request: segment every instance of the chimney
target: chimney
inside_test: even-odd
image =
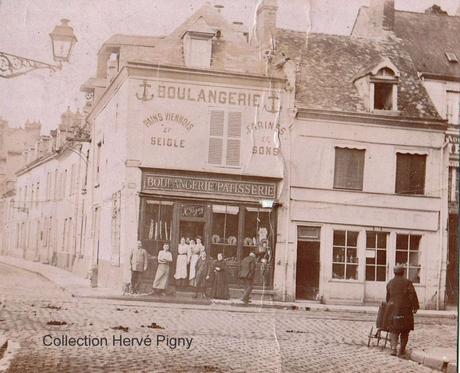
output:
[[[394,0],[370,0],[369,7],[369,36],[384,36],[389,33],[393,32],[394,28],[395,12],[394,5]]]
[[[117,74],[119,69],[119,57],[118,53],[111,53],[111,54],[107,62],[107,78],[109,82],[111,82]]]
[[[256,13],[255,22],[256,22],[255,29],[255,44],[258,46],[263,48],[269,46],[271,43],[272,36],[274,36],[276,29],[276,22],[278,6],[277,4],[277,0],[259,0],[259,2]]]

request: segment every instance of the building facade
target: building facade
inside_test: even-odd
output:
[[[253,250],[258,258],[255,287],[279,301],[303,300],[331,303],[367,304],[380,302],[385,296],[385,288],[396,264],[406,265],[406,276],[413,281],[423,308],[444,308],[448,251],[449,185],[453,185],[446,131],[447,121],[430,95],[406,44],[388,30],[387,6],[377,6],[371,16],[384,33],[378,37],[340,36],[291,31],[276,27],[277,1],[263,0],[257,8],[254,31],[251,35],[239,24],[229,24],[216,9],[206,4],[169,35],[158,37],[115,35],[105,42],[99,51],[96,75],[81,86],[91,105],[84,118],[91,130],[91,143],[59,140],[69,127],[63,123],[56,132],[56,150],[33,161],[18,173],[17,194],[23,202],[16,218],[15,253],[32,260],[45,261],[84,274],[90,269],[92,284],[122,289],[130,280],[129,255],[140,239],[149,254],[149,268],[142,276],[144,290],[150,290],[157,266],[155,258],[165,242],[170,244],[173,258],[169,290],[177,288],[174,276],[180,239],[200,239],[212,259],[222,252],[228,265],[230,288],[240,288],[238,273],[240,260]],[[262,258],[267,259],[267,270],[262,272]]]
[[[449,122],[445,141],[449,150],[449,159],[444,161],[448,169],[448,183],[442,186],[447,189],[449,213],[447,227],[449,237],[448,242],[446,262],[442,266],[441,270],[446,278],[446,291],[447,301],[452,304],[457,304],[458,298],[458,183],[459,156],[458,154],[460,114],[460,45],[454,36],[460,32],[460,18],[457,10],[457,15],[450,16],[437,5],[433,5],[423,13],[419,13],[395,10],[393,1],[371,1],[369,7],[361,7],[351,34],[363,37],[380,37],[384,35],[391,34],[403,40],[405,44],[405,48],[411,56],[421,80],[432,101],[441,117]],[[372,22],[375,18],[385,20],[385,28],[377,27],[378,23]]]
[[[26,152],[27,161],[23,167],[16,172],[16,191],[13,211],[9,210],[8,226],[3,230],[8,242],[6,249],[8,254],[77,271],[79,267],[79,261],[84,257],[81,237],[84,226],[84,192],[86,175],[88,139],[75,138],[75,129],[81,127],[83,119],[81,113],[73,113],[69,110],[61,116],[61,122],[56,130],[52,131],[49,136],[41,136],[34,146]],[[87,269],[88,265],[84,264],[80,267]]]

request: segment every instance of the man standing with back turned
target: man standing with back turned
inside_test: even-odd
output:
[[[415,314],[419,308],[418,298],[412,282],[404,277],[405,266],[397,264],[394,269],[395,276],[387,285],[387,295],[386,293],[388,324],[389,325],[391,348],[391,355],[397,355],[398,338],[400,335],[400,343],[399,356],[404,355],[406,346],[409,338],[409,332],[414,329],[414,319],[413,314]]]
[[[242,300],[246,304],[250,302],[250,297],[252,290],[253,286],[253,282],[255,274],[256,264],[256,256],[254,252],[250,252],[248,256],[242,260],[240,270],[239,277],[243,282],[245,287],[243,295]]]

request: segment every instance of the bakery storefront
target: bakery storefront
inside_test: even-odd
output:
[[[260,259],[264,257],[268,260],[268,272],[265,276],[265,287],[272,287],[273,279],[273,265],[276,231],[276,208],[263,206],[270,206],[277,196],[277,180],[269,178],[165,170],[143,169],[139,221],[139,237],[151,257],[155,257],[165,242],[169,242],[173,256],[170,285],[174,286],[174,275],[178,244],[181,239],[192,240],[201,239],[207,253],[211,258],[216,259],[218,252],[223,254],[229,270],[228,278],[230,287],[239,287],[238,273],[240,261],[253,250],[258,257],[254,286],[262,286],[263,282]],[[149,271],[149,277],[153,277],[153,271]]]

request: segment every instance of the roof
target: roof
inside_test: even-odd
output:
[[[460,77],[460,17],[444,15],[419,13],[396,11],[394,31],[397,36],[407,42],[406,46],[415,64],[418,71],[444,75],[454,77]],[[445,53],[450,52],[455,53],[459,61],[458,63],[450,63],[447,59]]]
[[[395,10],[394,26],[393,31],[395,35],[405,41],[405,45],[411,56],[415,64],[417,71],[444,76],[460,78],[460,40],[457,35],[460,35],[460,13],[456,16],[449,16],[441,11],[433,12],[431,8],[424,13]],[[361,7],[357,16],[353,32],[356,32],[355,27],[369,22],[369,7]],[[450,63],[446,57],[446,52],[455,53],[459,61],[458,63]]]
[[[99,54],[111,53],[114,48],[121,47],[120,58],[122,64],[129,62],[136,62],[167,65],[185,66],[182,38],[187,31],[198,30],[205,28],[215,32],[220,31],[221,37],[212,39],[213,58],[211,65],[211,70],[229,71],[242,73],[259,74],[265,74],[264,64],[259,59],[257,49],[251,47],[243,35],[240,25],[234,25],[227,22],[217,10],[208,3],[206,3],[188,18],[169,35],[156,37],[117,34],[108,39],[101,48]],[[106,63],[106,56],[100,62],[102,69]]]
[[[383,39],[371,39],[349,36],[299,32],[282,29],[277,30],[277,44],[282,52],[300,65],[300,70],[297,77],[296,99],[298,107],[323,110],[356,113],[369,113],[362,98],[353,82],[356,77],[371,66],[376,66],[383,61],[388,60],[397,67],[400,73],[400,80],[398,94],[398,108],[402,117],[425,119],[441,119],[437,112],[419,78],[415,67],[409,55],[403,46],[403,42],[395,38]]]

